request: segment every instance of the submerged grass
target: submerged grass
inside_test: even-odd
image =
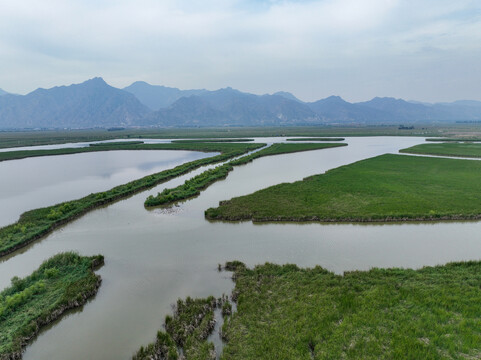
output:
[[[211,297],[203,299],[193,299],[189,297],[185,300],[178,300],[174,310],[174,315],[166,317],[164,326],[166,331],[158,331],[155,342],[145,347],[142,346],[132,359],[137,360],[164,359],[170,360],[185,359],[187,360],[216,359],[214,345],[206,340],[214,328],[215,324],[214,315],[214,310],[217,306],[217,302],[215,298]]]
[[[185,163],[174,168],[150,175],[113,188],[104,192],[94,193],[77,200],[70,201],[47,207],[24,212],[16,223],[0,228],[0,258],[24,246],[49,233],[60,226],[82,215],[91,210],[129,196],[189,172],[202,166],[226,160],[263,146],[265,144],[184,144],[192,150],[213,151],[222,151],[222,154],[215,156]]]
[[[224,324],[222,331],[227,341],[221,359],[235,360],[264,359],[474,359],[480,357],[481,330],[481,262],[464,262],[424,268],[419,270],[397,269],[376,269],[346,273],[342,276],[336,275],[321,268],[301,269],[294,265],[280,265],[266,264],[249,270],[241,263],[235,263],[235,289],[233,293],[237,299],[237,311]]]
[[[248,163],[259,157],[311,150],[315,150],[343,146],[348,144],[332,144],[328,143],[318,144],[288,144],[278,143],[251,154],[229,162],[228,163],[206,171],[188,180],[183,184],[175,188],[165,189],[160,193],[155,196],[149,196],[143,204],[148,207],[171,204],[175,202],[193,197],[199,195],[201,190],[205,189],[211,184],[227,177],[229,172],[236,166]]]
[[[450,156],[455,157],[468,157],[477,158],[481,157],[481,143],[455,143],[449,142],[451,143],[427,144],[422,144],[418,145],[408,148],[400,150],[401,153],[421,154],[428,155]]]
[[[35,336],[41,328],[59,318],[65,310],[81,306],[91,297],[96,294],[101,282],[100,276],[94,274],[93,270],[103,263],[103,256],[82,257],[74,253],[69,252],[56,255],[43,263],[40,268],[24,279],[13,277],[11,286],[0,293],[0,359],[20,359],[22,355],[22,350],[31,338]]]
[[[312,176],[300,181],[273,186],[248,195],[221,202],[219,207],[208,209],[205,214],[208,219],[231,220],[277,221],[380,221],[419,220],[474,219],[481,218],[481,162],[467,160],[419,157],[387,154],[330,170],[324,174]]]

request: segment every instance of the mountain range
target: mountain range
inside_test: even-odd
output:
[[[441,103],[431,104],[391,98],[375,98],[367,102],[350,103],[337,96],[333,96],[313,102],[304,102],[287,92],[278,92],[271,95],[255,95],[228,88],[211,91],[203,89],[187,90],[153,85],[139,81],[121,90],[109,85],[101,78],[94,78],[79,84],[55,87],[50,89],[38,89],[26,95],[13,95],[0,90],[0,129],[50,128],[139,127],[185,127],[248,126],[339,125],[402,124],[466,121],[481,121],[481,102],[477,101],[462,100],[449,103]]]

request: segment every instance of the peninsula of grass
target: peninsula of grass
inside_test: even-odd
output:
[[[126,142],[128,143],[119,142],[92,144],[88,147],[55,149],[43,150],[24,150],[0,152],[0,161],[23,159],[33,157],[45,156],[66,155],[91,152],[126,150],[184,150],[191,151],[214,152],[224,152],[240,151],[245,148],[246,144],[238,143],[209,143],[203,142],[181,143],[146,144],[139,142]],[[248,151],[261,147],[263,144],[250,144]]]
[[[268,264],[249,269],[239,262],[227,265],[235,270],[235,288],[233,295],[237,300],[237,311],[226,320],[221,331],[226,342],[221,359],[232,360],[271,359],[474,359],[480,356],[481,331],[481,263],[477,261],[450,264],[416,270],[402,269],[373,269],[369,271],[346,272],[343,276],[333,274],[320,267],[301,269],[294,265],[281,266]]]
[[[456,157],[460,157],[481,158],[481,143],[440,143],[438,144],[422,144],[418,145],[408,148],[400,150],[401,153],[421,154],[426,155],[449,156]]]
[[[207,219],[220,220],[289,221],[354,222],[424,220],[448,220],[481,219],[481,162],[469,160],[436,158],[386,154],[330,170],[324,174],[312,176],[296,182],[279,184],[248,195],[221,202],[219,207],[206,210],[205,215]]]
[[[252,161],[260,157],[274,155],[284,154],[303,151],[316,150],[344,146],[348,145],[341,143],[334,143],[290,144],[278,143],[265,148],[261,150],[232,161],[212,169],[207,170],[191,179],[185,181],[185,183],[174,188],[167,188],[155,196],[151,195],[147,198],[144,204],[147,207],[151,207],[171,204],[183,200],[194,197],[199,195],[201,191],[213,183],[227,177],[229,172],[233,170],[234,166],[242,165]]]
[[[215,324],[214,315],[214,310],[217,306],[217,302],[215,298],[211,297],[204,299],[193,299],[189,297],[184,301],[179,299],[174,309],[174,315],[166,317],[164,325],[165,331],[158,331],[155,342],[145,347],[142,346],[132,359],[137,360],[165,359],[170,360],[184,359],[189,360],[215,360],[216,357],[213,344],[205,341],[214,328]]]
[[[43,327],[58,319],[66,310],[82,306],[88,299],[96,294],[102,279],[92,271],[103,263],[103,256],[82,257],[74,253],[69,252],[56,255],[43,263],[39,268],[29,276],[23,279],[13,277],[11,286],[0,293],[0,360],[18,359],[22,358],[22,350],[26,345],[39,331]]]
[[[0,257],[4,256],[15,251],[44,236],[65,223],[69,222],[94,209],[124,198],[145,190],[176,177],[185,174],[202,166],[224,161],[266,145],[264,144],[185,144],[185,146],[206,151],[224,151],[220,155],[188,162],[171,169],[150,175],[144,177],[113,188],[104,192],[94,193],[79,199],[65,202],[55,205],[24,212],[16,223],[0,228]]]
[[[305,137],[301,138],[290,138],[285,140],[288,141],[293,141],[297,142],[302,141],[342,141],[346,139],[342,138],[338,138],[320,137]]]

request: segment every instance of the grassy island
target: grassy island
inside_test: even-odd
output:
[[[175,188],[165,189],[160,193],[155,196],[149,196],[145,202],[145,206],[148,207],[171,204],[178,201],[194,197],[200,194],[200,191],[206,188],[211,184],[227,177],[229,172],[233,170],[234,166],[242,165],[264,156],[283,154],[302,151],[315,150],[343,146],[348,145],[343,143],[339,144],[326,143],[300,144],[291,144],[277,143],[252,154],[233,160],[228,163],[206,171],[188,180],[183,184]]]
[[[469,160],[436,158],[386,154],[330,170],[324,174],[312,176],[300,181],[273,186],[248,195],[221,202],[219,207],[209,209],[204,213],[208,219],[227,220],[279,221],[346,221],[350,222],[367,221],[441,220],[456,219],[481,219],[481,162]]]
[[[62,315],[66,310],[82,306],[91,297],[96,294],[101,282],[100,276],[94,274],[93,270],[104,263],[101,255],[90,257],[83,257],[73,253],[63,253],[55,256],[46,261],[34,272],[29,276],[23,279],[13,277],[11,286],[0,293],[0,360],[18,359],[22,358],[22,350],[26,345],[39,331],[42,327],[51,323]]]
[[[28,211],[22,214],[16,223],[0,228],[0,258],[44,236],[60,226],[79,217],[87,212],[104,205],[122,199],[176,177],[187,173],[202,166],[223,161],[261,147],[266,144],[228,144],[188,144],[182,145],[195,149],[205,151],[221,151],[222,154],[212,157],[197,160],[185,163],[174,168],[150,175],[113,188],[105,192],[93,193],[80,199],[74,200],[43,208]]]
[[[401,153],[421,154],[426,155],[451,156],[454,157],[462,157],[481,158],[481,143],[457,143],[449,142],[451,143],[427,144],[423,144],[400,150]]]
[[[444,266],[426,267],[419,270],[399,269],[373,269],[369,271],[347,272],[344,276],[336,275],[321,268],[301,269],[294,265],[280,265],[267,264],[250,269],[237,262],[229,265],[235,269],[235,289],[233,294],[237,300],[237,311],[223,324],[222,333],[227,342],[221,358],[226,360],[275,359],[472,359],[480,356],[481,331],[481,262],[450,263]]]

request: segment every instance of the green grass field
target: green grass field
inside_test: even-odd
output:
[[[481,262],[465,262],[416,270],[400,269],[374,269],[364,272],[359,271],[346,273],[341,277],[318,267],[311,269],[301,269],[294,265],[283,266],[268,264],[249,269],[239,262],[230,265],[235,268],[235,289],[233,293],[237,298],[237,311],[223,325],[223,336],[228,339],[221,360],[289,359],[475,359],[481,356],[481,268]]]
[[[34,273],[23,279],[13,278],[11,286],[0,293],[0,359],[20,359],[22,349],[32,337],[36,335],[41,327],[49,324],[59,317],[65,310],[81,306],[92,296],[95,295],[100,285],[100,276],[94,274],[93,269],[103,263],[103,257],[99,255],[91,257],[82,257],[74,253],[63,253],[55,256],[44,262]]]
[[[313,176],[297,182],[280,184],[261,190],[249,195],[235,198],[222,202],[219,207],[206,210],[207,219],[230,220],[279,221],[390,221],[415,220],[477,219],[481,217],[481,161],[420,157],[387,154],[330,170],[324,174]]]
[[[428,144],[423,144],[400,150],[400,152],[405,153],[419,154],[430,155],[451,156],[456,157],[468,157],[477,158],[481,157],[481,143],[456,143],[448,142],[450,143]]]
[[[284,154],[303,151],[317,150],[342,146],[346,146],[348,144],[340,143],[314,143],[292,144],[278,143],[254,153],[229,162],[212,169],[207,170],[191,179],[185,181],[185,183],[174,188],[167,188],[155,196],[150,195],[143,204],[147,207],[172,204],[178,201],[198,196],[202,190],[218,180],[225,179],[235,166],[243,165],[256,159],[265,156]]]

